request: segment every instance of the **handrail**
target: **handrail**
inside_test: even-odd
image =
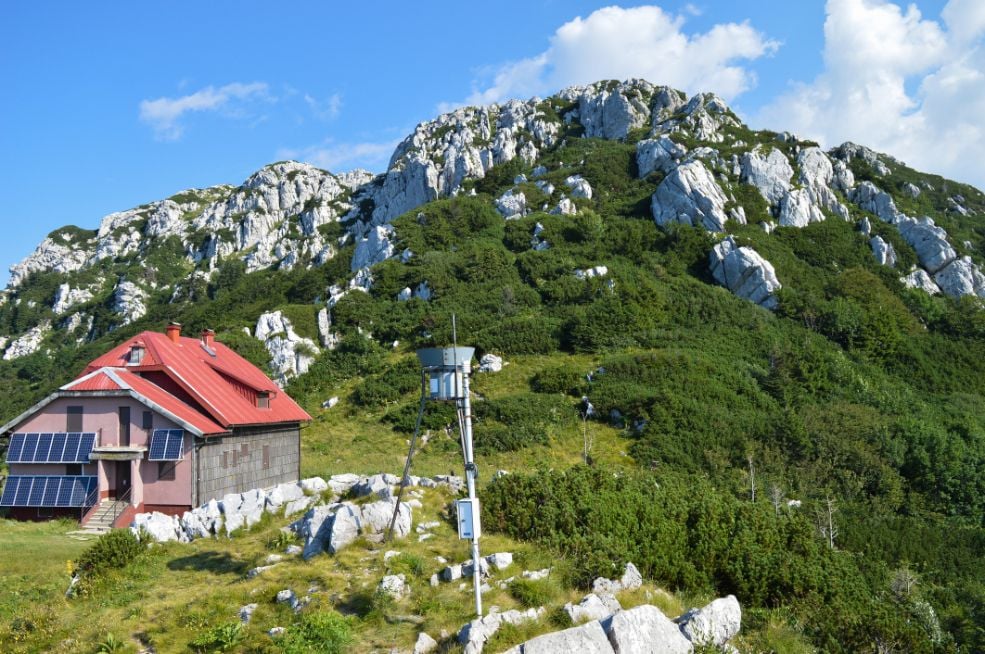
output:
[[[130,497],[132,489],[132,485],[123,495],[122,497],[117,497],[112,519],[110,524],[112,528],[117,519],[130,505]],[[123,504],[121,509],[121,503]]]

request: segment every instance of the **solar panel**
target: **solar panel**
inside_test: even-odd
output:
[[[53,433],[43,433],[38,435],[37,447],[34,454],[33,461],[37,463],[47,462],[49,459],[49,454],[53,437]]]
[[[152,434],[148,455],[148,459],[152,461],[176,461],[182,458],[184,431],[180,429],[157,429]]]
[[[88,463],[90,454],[95,443],[96,434],[92,432],[86,433],[72,432],[74,433],[59,432],[55,433],[15,433],[11,437],[6,459],[8,463]]]
[[[24,434],[15,433],[11,436],[7,454],[7,462],[19,462],[24,443]]]
[[[92,504],[95,498],[91,497],[98,486],[98,479],[94,476],[10,476],[7,480],[0,498],[0,506],[49,507],[82,507]]]

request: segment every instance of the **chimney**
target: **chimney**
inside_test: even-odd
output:
[[[210,329],[206,329],[201,332],[201,339],[202,345],[208,348],[212,349],[214,346],[214,338],[215,334],[214,330]]]
[[[173,343],[178,344],[180,339],[181,331],[181,324],[177,322],[173,321],[168,324],[166,331],[166,335]]]

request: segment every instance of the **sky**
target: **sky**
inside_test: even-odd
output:
[[[50,231],[68,223],[93,230],[104,215],[168,196],[186,188],[239,183],[266,163],[291,158],[338,172],[360,167],[382,172],[394,147],[415,125],[455,106],[548,95],[574,83],[640,77],[690,92],[715,91],[752,127],[791,131],[829,147],[850,139],[893,155],[916,168],[985,187],[985,3],[981,0],[922,0],[908,4],[886,0],[671,1],[645,5],[563,0],[501,0],[493,4],[453,1],[357,3],[298,1],[280,6],[251,1],[91,2],[10,0],[0,23],[0,219],[0,285],[6,285],[8,267],[27,256]]]

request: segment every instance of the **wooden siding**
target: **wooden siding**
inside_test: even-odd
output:
[[[196,487],[195,505],[200,505],[214,498],[221,499],[225,494],[242,492],[256,488],[267,488],[280,483],[297,481],[300,469],[300,427],[296,424],[289,425],[235,428],[232,436],[199,440],[195,455]]]

